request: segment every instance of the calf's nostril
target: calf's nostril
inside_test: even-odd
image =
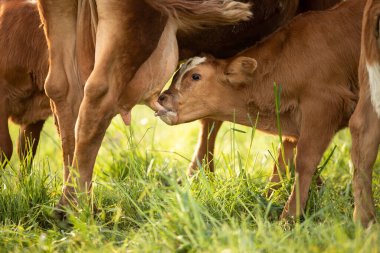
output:
[[[163,94],[159,96],[158,101],[160,103],[164,102],[167,98],[167,95],[165,94]]]

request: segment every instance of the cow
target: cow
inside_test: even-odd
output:
[[[296,177],[291,194],[285,206],[281,218],[301,216],[305,207],[313,176],[325,150],[336,132],[347,126],[358,100],[358,78],[357,72],[359,61],[361,26],[364,4],[363,0],[348,0],[327,11],[311,12],[299,15],[264,40],[230,58],[218,59],[209,55],[192,58],[185,63],[174,76],[170,88],[161,95],[158,101],[163,108],[156,113],[163,121],[170,125],[184,123],[203,118],[210,118],[221,121],[230,121],[253,127],[256,117],[258,117],[257,129],[272,134],[278,134],[279,128],[289,144],[284,146],[284,156],[282,160],[288,162],[294,159],[293,148],[297,150],[295,161]],[[282,88],[278,95],[274,90],[274,81]],[[281,104],[276,111],[276,101]],[[281,123],[278,129],[278,116]]]
[[[30,151],[34,156],[38,144],[41,131],[45,120],[51,115],[50,104],[49,100],[44,91],[44,83],[48,68],[48,56],[46,40],[40,22],[38,11],[35,4],[29,1],[16,1],[0,1],[0,8],[0,117],[0,164],[11,158],[13,150],[12,140],[11,140],[8,127],[8,119],[21,126],[18,142],[18,153],[21,160],[24,160]]]
[[[195,43],[189,48],[189,39],[203,38],[208,31],[197,33],[192,29],[207,25],[222,25],[250,18],[249,4],[235,2],[231,0],[215,1],[196,0],[192,1],[180,0],[109,1],[101,0],[73,0],[67,1],[39,0],[38,4],[41,18],[48,42],[50,68],[45,84],[45,91],[52,101],[52,109],[57,118],[58,125],[61,136],[64,162],[64,177],[65,185],[62,197],[58,206],[66,205],[71,198],[75,199],[73,192],[73,179],[70,174],[69,165],[78,171],[80,176],[78,182],[80,188],[84,191],[90,191],[92,174],[96,156],[105,132],[113,116],[118,113],[127,116],[132,107],[138,103],[144,103],[156,110],[159,105],[156,100],[164,85],[177,65],[178,58],[186,57],[198,50],[212,49],[221,40],[229,48],[243,47],[253,39],[257,39],[294,15],[298,8],[298,0],[289,1],[285,0],[261,2],[253,7],[262,18],[235,26],[226,28],[230,35],[214,31],[217,37],[208,38],[208,43]],[[237,36],[243,40],[231,42]],[[325,3],[339,0],[320,0]],[[226,47],[219,47],[220,55]],[[182,50],[178,54],[178,43]],[[206,151],[201,148],[198,154]],[[178,42],[176,35],[178,29]]]
[[[38,7],[48,43],[49,57],[49,70],[45,83],[45,91],[52,102],[52,109],[57,118],[62,144],[64,163],[64,187],[63,194],[58,206],[64,206],[75,200],[74,187],[75,182],[82,193],[90,191],[93,168],[97,154],[106,130],[114,116],[120,112],[126,115],[136,103],[144,102],[154,108],[157,103],[154,94],[159,94],[160,89],[173,73],[178,63],[178,45],[176,37],[177,30],[190,31],[205,25],[228,24],[249,19],[251,15],[249,4],[226,0],[196,0],[192,1],[178,0],[155,0],[133,1],[103,0],[75,0],[67,1],[39,0]],[[75,174],[70,174],[69,165],[79,172],[79,176],[74,178]]]
[[[380,139],[380,68],[379,33],[380,1],[376,0],[367,0],[362,24],[361,51],[359,69],[359,81],[360,91],[358,104],[350,120],[349,125],[352,137],[352,145],[351,156],[354,169],[353,182],[353,192],[355,203],[354,216],[354,220],[361,223],[366,226],[375,221],[376,214],[372,192],[372,170],[377,156]]]

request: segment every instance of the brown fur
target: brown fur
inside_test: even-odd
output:
[[[48,68],[48,55],[46,43],[42,28],[40,28],[40,22],[36,5],[27,1],[15,0],[13,1],[0,2],[0,90],[2,95],[0,101],[1,112],[0,113],[1,130],[0,147],[0,154],[3,150],[6,157],[10,158],[12,151],[12,144],[10,140],[7,123],[9,117],[15,123],[22,125],[22,129],[19,142],[24,144],[24,131],[28,131],[25,134],[33,137],[29,141],[34,142],[33,151],[35,151],[42,126],[44,120],[48,118],[51,113],[49,101],[45,94],[43,87]],[[19,148],[25,150],[21,153],[26,153],[24,145],[19,145]],[[36,123],[39,127],[33,127]]]
[[[237,23],[243,20],[248,20],[253,15],[249,10],[249,4],[237,2],[232,0],[208,0],[210,1],[196,0],[189,1],[185,0],[145,0],[148,4],[157,10],[163,13],[167,16],[175,19],[179,26],[180,30],[186,31],[203,28],[205,26],[218,24],[219,25]],[[195,15],[197,19],[194,19]]]
[[[277,134],[274,91],[273,86],[274,81],[281,86],[281,102],[280,113],[282,134],[292,140],[297,149],[296,169],[298,173],[297,184],[299,183],[300,204],[301,208],[305,206],[312,177],[322,155],[334,134],[341,128],[346,126],[357,102],[358,86],[357,70],[359,61],[361,22],[364,5],[362,0],[351,0],[342,3],[332,10],[302,14],[263,41],[231,58],[223,60],[208,56],[204,62],[200,59],[193,59],[192,62],[203,62],[195,66],[190,62],[181,69],[173,79],[173,84],[160,98],[159,102],[165,109],[158,113],[164,121],[170,124],[178,124],[202,118],[210,118],[218,120],[227,120],[250,126],[254,118],[259,115],[258,129],[273,134]],[[296,215],[301,211],[296,209],[296,193],[294,188],[282,216]],[[192,79],[201,74],[201,78],[198,82]]]
[[[297,12],[302,12],[311,10],[326,9],[341,1],[339,0],[263,0],[259,1],[249,0],[244,0],[244,2],[248,2],[252,4],[251,10],[254,18],[237,24],[193,31],[189,33],[178,31],[179,56],[181,60],[198,55],[202,53],[207,53],[219,58],[223,58],[230,57],[234,55],[270,34],[281,25],[287,23]],[[188,169],[188,174],[191,175],[197,171],[198,164],[204,160],[212,172],[214,169],[214,164],[212,160],[212,154],[215,146],[214,142],[219,128],[215,127],[223,123],[207,119],[202,119],[197,147],[195,151],[191,162]],[[274,170],[278,169],[274,166]]]
[[[92,172],[97,152],[106,129],[112,117],[118,112],[128,112],[136,103],[143,102],[148,104],[157,109],[156,97],[176,66],[178,58],[176,34],[177,28],[188,30],[178,20],[196,14],[201,14],[198,6],[188,5],[191,1],[187,1],[187,8],[194,8],[194,10],[189,9],[184,12],[182,7],[173,9],[176,3],[185,3],[181,0],[142,1],[98,0],[54,1],[38,0],[39,8],[48,41],[50,60],[50,69],[45,85],[46,92],[53,101],[52,105],[58,124],[61,136],[65,169],[65,181],[72,181],[67,168],[71,164],[80,171],[79,185],[83,189],[89,189],[91,185]],[[279,24],[291,17],[282,14],[290,12],[276,9],[263,15],[264,22],[250,28],[251,32],[261,29],[262,33],[272,32],[265,23]],[[204,18],[210,21],[220,19],[221,12],[217,11]],[[170,4],[166,7],[156,6],[156,10],[146,3],[163,5]],[[64,195],[71,196],[71,187],[64,189]],[[162,15],[161,10],[169,16],[179,17],[173,20]],[[226,20],[231,20],[230,12],[223,13]],[[240,41],[234,36],[227,36],[228,40]],[[210,39],[208,49],[217,45]],[[219,38],[226,38],[223,33],[216,33]],[[245,48],[246,41],[236,46]],[[228,31],[234,35],[235,31],[229,26]],[[231,1],[219,1],[221,6]],[[67,200],[63,197],[60,204],[65,204]],[[230,51],[233,47],[231,41],[228,45]],[[278,6],[287,1],[279,0]],[[240,29],[238,34],[245,34]],[[88,41],[96,42],[96,50],[93,43]],[[238,17],[234,12],[232,18]],[[194,21],[199,19],[194,15]],[[218,46],[221,52],[224,48]],[[207,26],[212,24],[206,21]],[[227,41],[222,39],[222,43]]]
[[[97,153],[106,130],[113,117],[120,111],[128,111],[138,102],[150,103],[149,97],[160,94],[157,87],[162,87],[175,69],[178,62],[178,47],[175,35],[178,28],[185,29],[177,20],[190,15],[197,21],[197,15],[201,14],[197,5],[182,6],[183,1],[138,1],[96,0],[96,7],[97,13],[86,12],[86,9],[94,10],[94,5],[89,6],[86,0],[70,1],[57,1],[39,0],[39,8],[49,45],[50,69],[45,85],[46,92],[53,102],[53,112],[57,116],[62,142],[65,167],[65,182],[74,180],[69,173],[68,166],[71,165],[79,170],[78,184],[82,190],[90,189],[93,169]],[[219,10],[232,7],[223,5],[231,1],[218,1],[220,9],[212,7],[206,20],[220,22],[221,14],[225,15],[224,19],[236,21],[236,17],[246,18],[249,5],[241,4],[240,14],[228,12],[224,13]],[[93,33],[94,24],[96,32],[96,43],[95,52],[78,55],[87,44]],[[60,204],[67,204],[67,198],[74,197],[72,187],[66,186]],[[162,10],[169,10],[174,18],[177,14],[177,19],[169,18],[161,13]],[[78,17],[82,20],[90,20],[89,26],[77,21]],[[77,36],[81,36],[88,40],[78,41]],[[156,4],[157,11],[148,4]],[[201,1],[213,3],[217,1]],[[179,2],[180,6],[172,5]],[[183,7],[187,8],[185,13]]]
[[[339,0],[262,0],[258,1],[252,0],[241,0],[252,4],[251,10],[254,16],[250,20],[231,25],[212,27],[207,29],[197,30],[187,33],[180,31],[178,33],[178,40],[180,52],[180,58],[184,59],[205,53],[209,53],[219,58],[224,58],[233,56],[242,50],[249,47],[255,42],[260,40],[274,31],[281,25],[285,23],[297,13],[312,10],[326,9],[341,1]]]
[[[380,121],[379,116],[375,109],[376,102],[380,100],[379,94],[375,93],[371,94],[371,85],[380,86],[378,80],[370,84],[369,72],[367,67],[373,67],[380,63],[379,45],[379,33],[380,1],[376,0],[367,0],[363,20],[362,35],[361,46],[362,44],[359,71],[359,80],[360,90],[359,101],[354,113],[350,120],[350,129],[352,136],[352,148],[351,155],[354,168],[353,185],[353,190],[355,202],[354,220],[362,223],[365,227],[376,220],[376,215],[372,191],[372,169],[377,156],[380,140]],[[373,68],[371,74],[380,76],[379,69]]]

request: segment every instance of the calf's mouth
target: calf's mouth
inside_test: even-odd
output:
[[[163,109],[158,110],[155,114],[156,117],[161,117],[159,118],[167,124],[170,125],[174,125],[176,124],[178,120],[178,116],[177,112],[171,110],[166,108],[162,107]]]

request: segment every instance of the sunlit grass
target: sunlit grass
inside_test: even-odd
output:
[[[270,197],[266,198],[267,181],[274,163],[272,156],[277,157],[278,138],[256,132],[251,146],[252,129],[226,122],[218,136],[216,151],[216,174],[211,176],[203,168],[195,178],[187,179],[185,171],[197,140],[198,123],[170,127],[153,117],[152,111],[139,106],[133,113],[131,127],[124,126],[121,119],[115,118],[106,135],[95,166],[94,185],[94,198],[98,211],[94,217],[83,203],[75,214],[70,215],[71,229],[64,228],[50,216],[52,208],[59,198],[61,189],[62,163],[59,143],[51,119],[45,126],[38,152],[32,167],[21,165],[14,154],[10,165],[0,171],[0,252],[48,252],[61,251],[76,252],[80,251],[93,252],[258,252],[380,252],[380,227],[376,225],[366,230],[352,223],[353,202],[351,186],[352,166],[349,160],[351,140],[347,130],[341,131],[333,140],[321,163],[327,160],[332,151],[336,147],[322,172],[324,183],[321,189],[312,188],[304,222],[292,224],[277,220],[290,191],[291,181],[285,179],[284,185]],[[375,166],[374,183],[376,209],[380,218],[380,164],[378,160]],[[17,137],[17,126],[12,126],[12,139]],[[177,178],[182,178],[182,186],[177,183]]]

